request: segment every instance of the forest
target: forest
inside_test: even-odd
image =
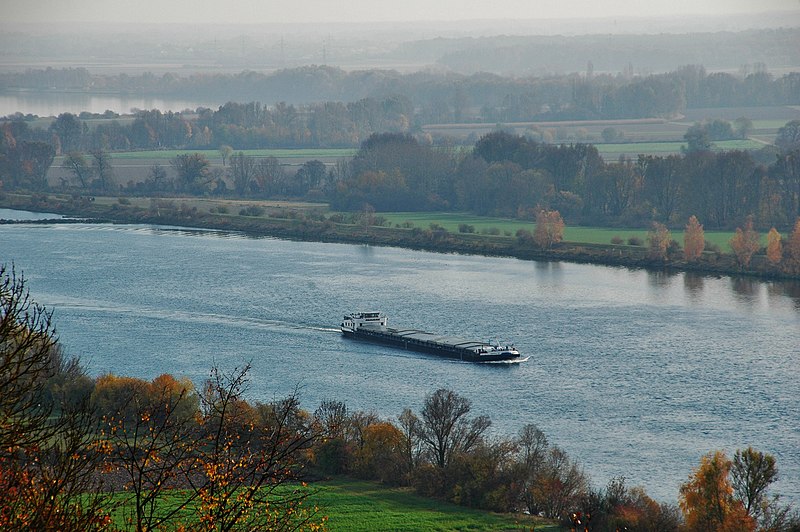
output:
[[[642,487],[629,487],[622,477],[611,479],[604,488],[596,488],[578,463],[531,422],[523,426],[516,435],[492,435],[490,417],[472,415],[471,400],[443,387],[428,394],[418,414],[407,408],[391,419],[366,411],[351,411],[344,402],[325,400],[312,412],[302,408],[299,392],[264,403],[248,401],[248,364],[233,369],[211,368],[207,379],[197,387],[190,381],[165,374],[150,381],[110,374],[89,378],[79,360],[64,353],[56,337],[52,314],[31,298],[25,277],[6,265],[0,268],[0,463],[0,486],[7,495],[0,502],[0,527],[7,530],[325,530],[325,509],[313,506],[313,481],[342,475],[409,487],[428,497],[477,508],[542,516],[584,530],[689,531],[722,530],[753,531],[800,531],[800,516],[769,491],[779,472],[775,456],[750,448],[737,450],[731,459],[718,450],[706,454],[680,487],[677,505],[653,501]]]

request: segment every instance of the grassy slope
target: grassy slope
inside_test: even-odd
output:
[[[523,515],[499,514],[467,508],[415,495],[410,488],[391,488],[372,482],[342,478],[309,484],[312,495],[302,506],[311,509],[318,506],[319,516],[328,516],[328,528],[332,531],[364,532],[383,531],[510,531],[533,530],[545,532],[557,532],[562,529],[552,521]],[[123,505],[111,514],[114,525],[124,530],[129,526],[125,519],[133,510],[132,506],[124,502],[129,494],[120,493],[114,498]],[[163,510],[175,508],[183,492],[174,492],[164,496],[161,500]],[[190,523],[195,517],[193,506],[181,512],[182,519]]]
[[[469,509],[415,495],[407,488],[389,488],[370,482],[338,479],[314,484],[321,491],[312,498],[329,518],[329,526],[332,531],[345,530],[350,532],[391,531],[441,531],[460,530],[483,531],[524,530],[559,531],[559,526],[523,515],[518,516],[492,513]]]

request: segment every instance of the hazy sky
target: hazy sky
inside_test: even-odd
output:
[[[515,19],[622,17],[636,17],[693,14],[704,15],[719,13],[728,15],[773,10],[800,11],[800,0],[65,0],[0,0],[0,18],[7,23],[73,22],[213,23],[260,23],[409,21],[428,20]]]

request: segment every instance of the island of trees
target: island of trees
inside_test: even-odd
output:
[[[302,409],[298,393],[266,403],[247,401],[248,365],[227,371],[213,366],[206,381],[197,387],[190,381],[165,374],[150,381],[110,374],[89,378],[78,360],[65,354],[56,338],[50,313],[31,298],[23,275],[3,265],[0,271],[0,482],[4,495],[0,500],[0,527],[5,530],[326,530],[325,509],[314,506],[314,481],[343,474],[387,484],[409,486],[425,496],[472,507],[544,517],[580,530],[739,531],[800,531],[800,516],[769,491],[779,472],[774,456],[751,448],[736,451],[732,459],[717,450],[704,456],[679,490],[679,506],[653,501],[642,487],[629,487],[623,477],[613,479],[603,488],[595,488],[580,466],[531,422],[510,437],[489,436],[490,417],[472,415],[470,400],[449,389],[437,389],[426,396],[420,413],[405,409],[394,418],[382,418],[372,412],[352,411],[342,402],[326,399],[312,412]],[[541,524],[529,517],[520,517],[532,526]]]

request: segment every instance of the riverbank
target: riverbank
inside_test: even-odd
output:
[[[394,227],[339,222],[323,214],[321,206],[305,203],[265,202],[266,207],[242,208],[237,215],[229,213],[230,205],[248,205],[253,202],[235,202],[231,200],[205,201],[200,208],[193,198],[151,199],[145,208],[140,197],[136,203],[124,198],[103,198],[54,195],[0,194],[0,207],[12,209],[59,214],[70,218],[62,219],[10,222],[17,223],[91,223],[148,224],[231,231],[254,236],[267,236],[295,240],[388,246],[436,252],[512,257],[524,260],[561,261],[639,268],[651,270],[686,271],[706,275],[749,276],[767,279],[799,279],[798,275],[787,274],[768,262],[762,251],[754,255],[748,268],[742,268],[731,253],[705,252],[697,261],[684,261],[682,252],[678,251],[663,259],[651,257],[647,246],[562,242],[549,249],[541,249],[529,239],[507,236],[449,232],[442,228]]]

